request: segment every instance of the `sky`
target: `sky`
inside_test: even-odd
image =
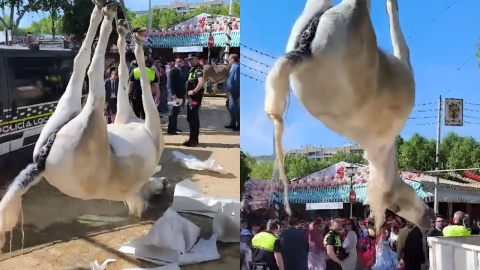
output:
[[[124,0],[126,8],[130,9],[134,11],[143,11],[149,9],[149,0]],[[25,15],[20,22],[19,27],[26,27],[30,25],[34,21],[39,21],[42,17],[46,17],[50,14],[43,12],[35,13],[33,12],[25,14]],[[166,5],[170,4],[175,1],[167,0],[151,0],[152,7],[159,5]],[[191,3],[199,2],[203,2],[203,0],[190,0],[187,2]],[[185,0],[178,0],[182,2],[186,2]]]
[[[449,131],[453,131],[463,136],[471,136],[480,141],[480,70],[475,53],[475,44],[480,41],[480,23],[478,19],[480,11],[480,1],[462,0],[424,0],[420,1],[399,1],[400,24],[410,50],[416,85],[415,107],[409,117],[418,119],[408,120],[400,135],[407,139],[416,132],[430,139],[436,138],[437,130],[436,119],[439,95],[443,98],[457,98],[464,99],[464,120],[478,124],[466,124],[462,127],[445,127],[442,123],[441,128],[442,137]],[[241,73],[263,81],[270,68],[262,64],[272,65],[275,60],[263,54],[267,54],[275,58],[284,54],[290,32],[294,23],[304,9],[305,1],[277,0],[264,0],[260,1],[243,1],[241,8],[242,27],[241,32],[241,43],[249,48],[241,46],[241,63],[258,71],[241,66]],[[264,84],[245,76],[241,76],[241,150],[255,156],[262,155],[271,155],[273,151],[273,125],[264,111],[264,101],[265,91]],[[353,142],[336,134],[310,115],[292,93],[286,115],[285,128],[282,143],[284,149],[296,149],[306,145],[329,147],[347,145]],[[390,38],[389,23],[384,1],[372,1],[371,17],[377,37],[378,46],[389,53],[393,51]],[[335,5],[341,1],[335,0]]]

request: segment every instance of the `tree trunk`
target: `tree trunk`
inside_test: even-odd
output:
[[[53,17],[52,18],[52,32],[53,40],[55,40],[55,22],[53,21],[55,21]]]

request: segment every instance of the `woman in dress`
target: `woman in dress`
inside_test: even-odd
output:
[[[345,250],[349,255],[346,259],[342,261],[342,269],[345,270],[355,270],[357,266],[357,243],[358,237],[357,232],[356,234],[357,229],[353,221],[351,220],[347,220],[345,224],[345,229],[347,233],[347,234],[344,241],[343,242],[343,246]]]
[[[380,240],[377,246],[376,261],[375,265],[372,266],[372,270],[397,270],[400,266],[397,260],[396,253],[390,248],[390,244],[389,239],[391,232],[391,228],[389,224],[384,224],[381,229],[380,236]]]
[[[326,225],[320,216],[317,220],[309,225],[308,232],[309,251],[308,258],[308,270],[326,270],[326,251],[323,245],[323,239],[325,232]]]
[[[366,270],[370,270],[375,263],[376,243],[375,235],[376,235],[374,222],[364,220],[361,224],[364,228],[364,232],[362,235],[358,257],[361,267]]]

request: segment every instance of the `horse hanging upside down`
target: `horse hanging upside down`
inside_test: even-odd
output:
[[[265,110],[275,125],[276,157],[275,166],[285,186],[285,204],[287,212],[291,214],[288,198],[288,182],[284,169],[281,137],[283,130],[283,115],[290,84],[296,96],[309,113],[335,132],[356,142],[364,148],[370,167],[370,178],[368,188],[368,197],[373,216],[377,218],[376,226],[381,226],[386,208],[424,228],[428,228],[435,213],[417,195],[415,191],[399,177],[395,152],[395,138],[403,128],[414,104],[415,86],[409,51],[399,24],[397,0],[386,0],[386,6],[390,21],[390,28],[393,47],[393,55],[387,53],[378,48],[375,34],[370,18],[370,0],[344,0],[334,7],[332,0],[308,0],[302,14],[293,27],[284,56],[278,59],[267,77],[266,84]]]
[[[84,41],[75,59],[73,72],[65,92],[59,101],[56,110],[43,129],[36,144],[33,156],[33,162],[17,176],[0,202],[0,247],[4,246],[5,232],[11,231],[17,223],[21,209],[21,196],[30,188],[44,178],[52,185],[69,196],[86,200],[101,199],[126,202],[130,213],[139,216],[145,208],[144,195],[149,187],[149,179],[154,174],[164,148],[164,141],[159,116],[152,96],[150,84],[145,69],[144,53],[142,46],[147,29],[143,28],[134,33],[135,47],[135,54],[141,73],[141,83],[146,119],[142,120],[135,116],[129,103],[127,94],[128,74],[125,54],[126,36],[130,30],[125,20],[119,20],[117,28],[119,35],[117,44],[120,54],[118,102],[118,112],[114,123],[107,126],[103,113],[105,101],[105,89],[103,80],[105,55],[108,40],[112,30],[112,24],[117,12],[117,4],[111,1],[101,0],[92,0],[95,6],[91,15],[89,27]],[[89,65],[88,74],[90,87],[85,107],[81,107],[81,92],[86,70]],[[90,64],[92,42],[101,23],[99,40]]]

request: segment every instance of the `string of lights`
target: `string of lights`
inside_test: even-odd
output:
[[[427,110],[412,110],[412,112],[427,112],[438,111],[438,109],[431,109]]]
[[[251,61],[259,64],[269,68],[272,66],[270,65],[269,65],[254,59],[243,54],[239,54],[242,56],[240,57],[243,57]]]
[[[415,120],[422,119],[428,119],[435,118],[438,116],[427,116],[423,117],[411,117],[407,118],[410,120],[411,119]]]
[[[464,115],[465,118],[471,118],[476,119],[480,119],[480,117],[471,116],[467,115]]]
[[[436,122],[432,122],[430,123],[426,123],[412,124],[408,124],[404,126],[421,126],[434,125],[438,123]]]
[[[467,108],[464,108],[464,110],[474,112],[479,112],[480,114],[480,110],[475,110]]]
[[[262,74],[267,75],[269,74],[265,72],[251,67],[246,65],[242,63],[239,63],[249,69]]]
[[[242,43],[240,43],[240,45],[250,50],[260,54],[264,56],[266,56],[272,59],[276,60],[277,58],[270,55],[257,50],[251,47],[247,46]]]
[[[469,105],[480,106],[480,104],[476,103],[464,102],[465,104]]]
[[[471,124],[480,125],[480,123],[476,122],[463,121],[465,122],[463,123]]]
[[[423,31],[428,25],[432,23],[444,13],[447,11],[457,3],[461,0],[455,0],[444,9],[435,16],[428,22],[421,27],[420,29],[415,32],[410,37],[409,35],[409,40],[410,40],[414,37],[419,33]]]
[[[254,80],[263,84],[264,82],[264,81],[253,77],[244,73],[242,73],[240,74],[250,79]]]
[[[435,105],[439,103],[437,102],[431,102],[429,103],[421,103],[413,105],[416,106],[414,107],[420,106]]]

